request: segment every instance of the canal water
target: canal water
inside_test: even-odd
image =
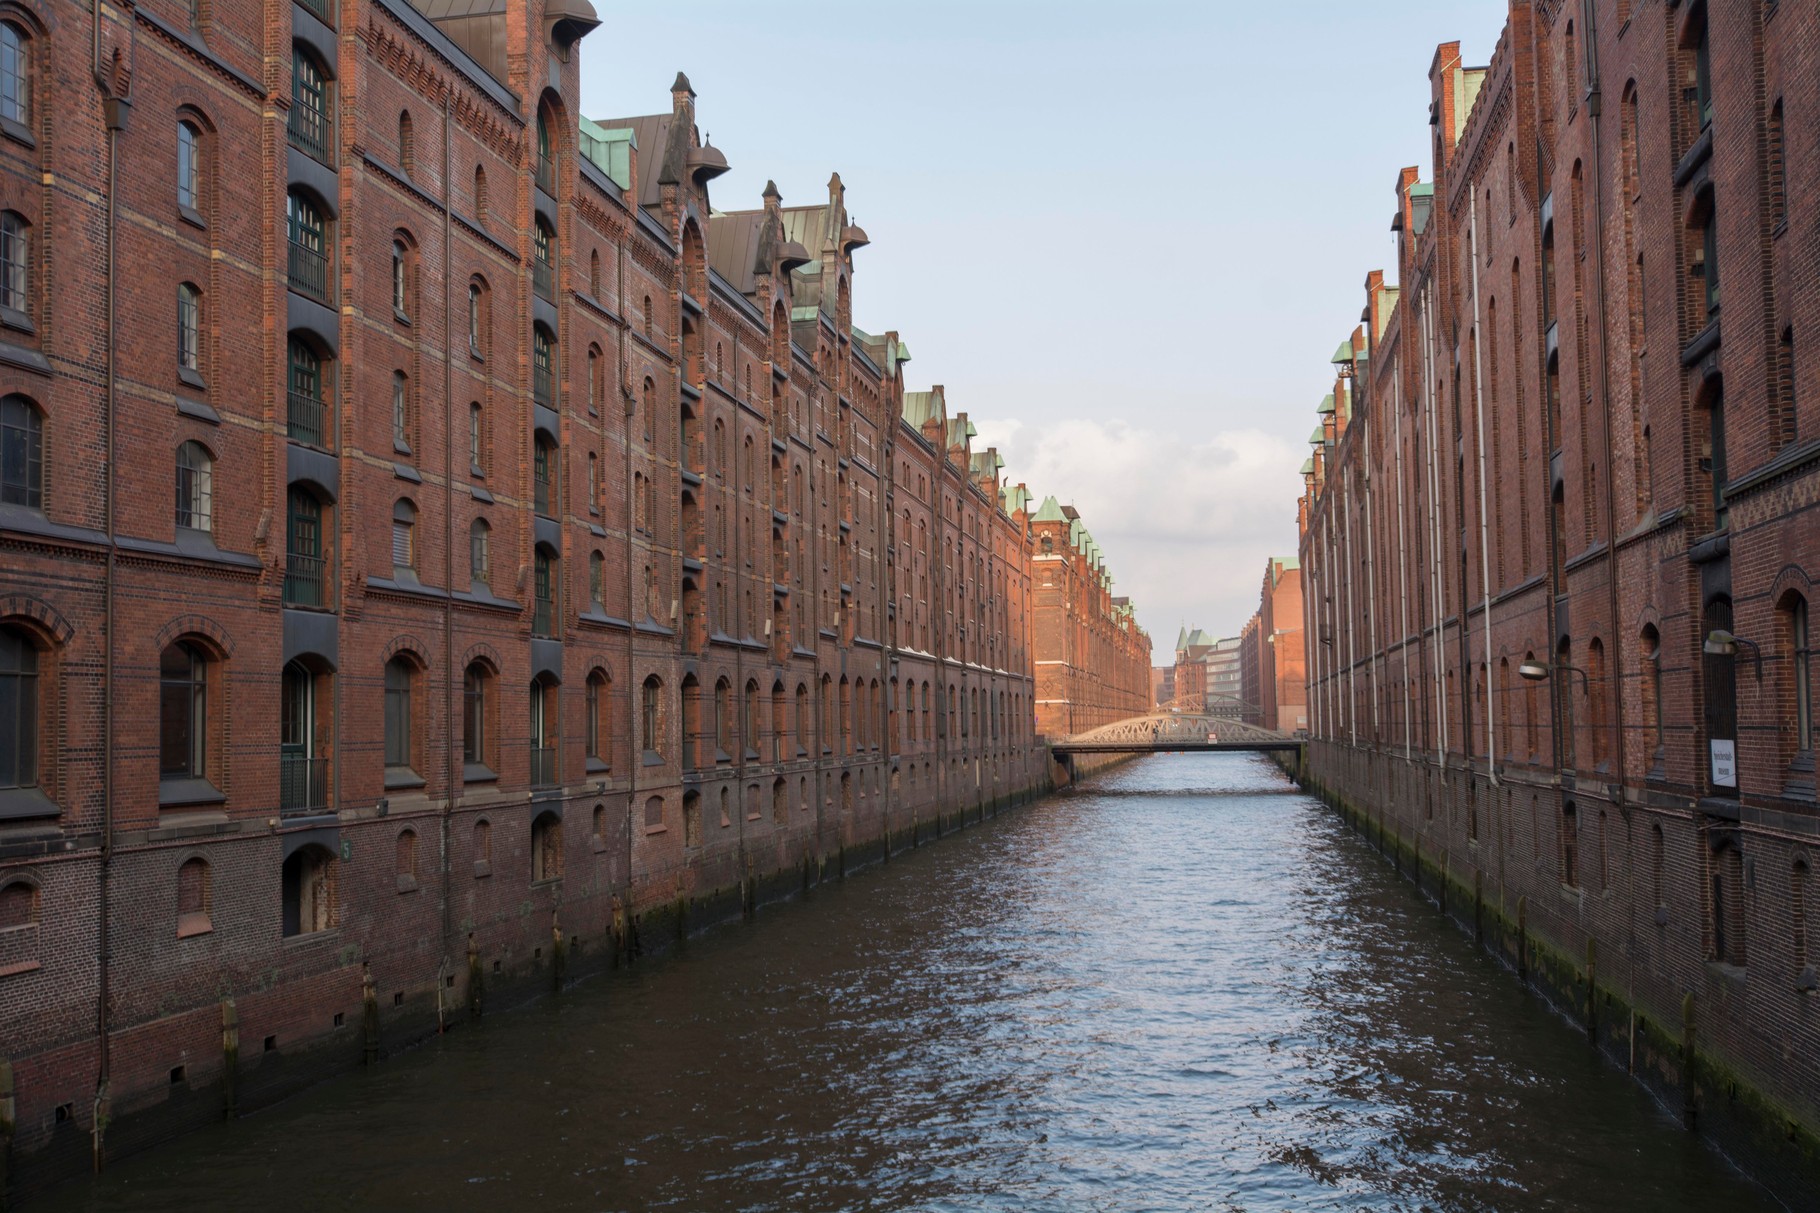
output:
[[[374,1069],[325,1083],[273,1109],[193,1135],[48,1194],[45,1208],[73,1210],[1018,1210],[1756,1210],[1776,1207],[1436,914],[1333,816],[1255,755],[1151,756],[1079,787],[691,940],[682,951],[459,1031]]]

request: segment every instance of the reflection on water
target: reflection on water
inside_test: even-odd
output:
[[[690,942],[686,952],[462,1030],[376,1069],[325,1084],[273,1110],[193,1136],[51,1194],[48,1207],[87,1210],[318,1209],[810,1210],[1753,1209],[1774,1207],[1419,901],[1326,810],[1292,790],[1262,758],[1223,754],[1156,757]]]

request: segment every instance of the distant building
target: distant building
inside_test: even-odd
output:
[[[1238,716],[1242,705],[1239,637],[1216,639],[1204,630],[1183,628],[1178,637],[1174,675],[1174,694],[1169,701],[1185,711]]]
[[[1306,682],[1306,660],[1302,622],[1301,571],[1296,557],[1275,557],[1267,561],[1261,589],[1259,609],[1242,631],[1241,670],[1245,720],[1291,733],[1307,727]]]

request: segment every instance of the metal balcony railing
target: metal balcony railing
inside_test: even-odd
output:
[[[327,402],[302,392],[292,391],[288,395],[287,422],[289,437],[305,444],[320,447],[327,447]]]
[[[532,744],[530,751],[530,774],[532,787],[552,787],[558,782],[557,771],[557,748],[553,745],[540,745]]]
[[[280,758],[280,805],[282,814],[296,814],[324,810],[327,806],[327,758],[302,755],[286,754]]]
[[[291,144],[318,161],[326,165],[332,164],[328,141],[328,123],[324,112],[305,105],[292,105],[287,121],[287,136]]]
[[[288,553],[283,593],[284,601],[287,605],[318,608],[324,605],[326,600],[326,558],[296,553]]]
[[[555,380],[552,368],[540,365],[534,367],[534,400],[541,406],[555,408]]]
[[[328,291],[328,258],[321,252],[291,239],[289,243],[289,255],[288,268],[290,285],[300,292],[324,303],[329,302]]]

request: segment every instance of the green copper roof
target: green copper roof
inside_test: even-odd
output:
[[[1063,522],[1067,520],[1056,497],[1050,495],[1045,498],[1038,510],[1032,517],[1032,522]]]
[[[1336,364],[1344,363],[1352,361],[1354,354],[1352,342],[1348,338],[1338,346],[1330,362]]]
[[[1336,405],[1335,396],[1330,393],[1324,397],[1317,409],[1317,413],[1321,415],[1332,414],[1336,412]]]
[[[1312,457],[1305,460],[1301,468],[1301,474],[1306,475],[1312,475],[1314,471],[1314,465]]]
[[[1432,197],[1434,192],[1434,183],[1430,182],[1417,182],[1412,184],[1407,191],[1410,197]]]
[[[1310,445],[1321,445],[1325,440],[1325,426],[1317,423],[1307,440]]]

